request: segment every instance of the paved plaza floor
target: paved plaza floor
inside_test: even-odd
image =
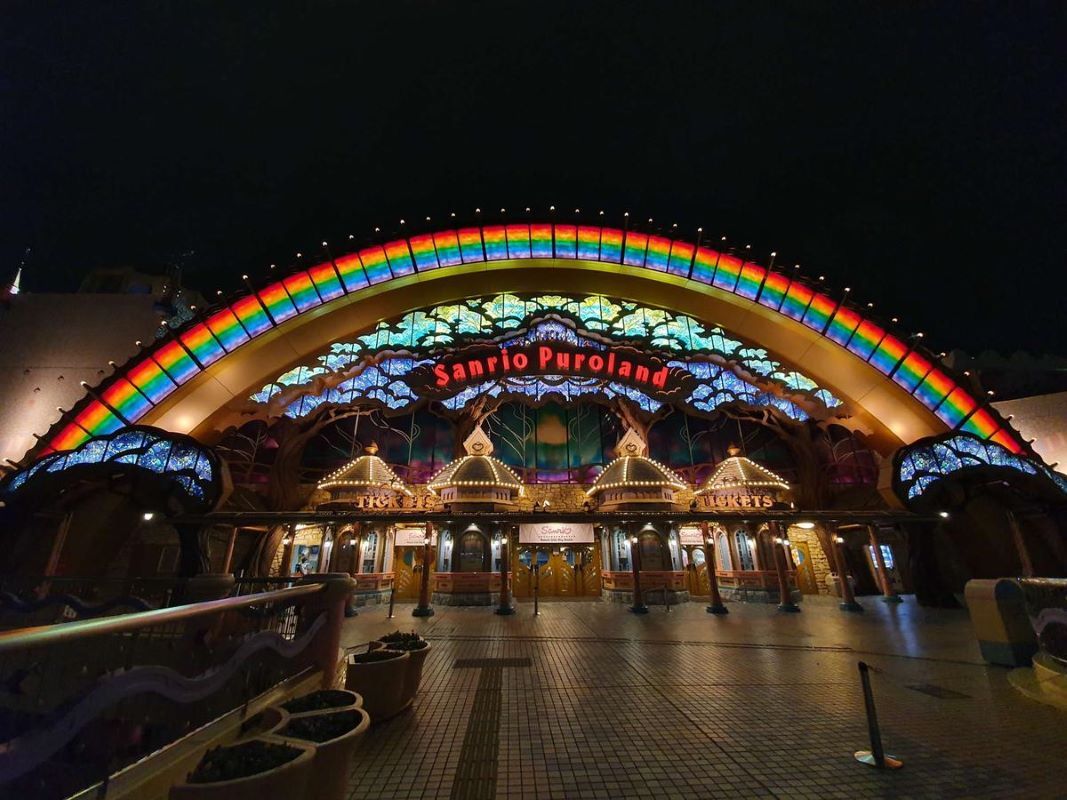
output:
[[[515,617],[496,616],[491,608],[437,608],[434,618],[413,619],[410,605],[398,605],[391,621],[385,608],[368,609],[346,622],[345,645],[353,647],[397,628],[418,631],[432,643],[421,691],[410,711],[372,728],[354,761],[351,798],[826,798],[1067,797],[1067,714],[1025,699],[1008,685],[1007,670],[982,663],[966,612],[920,609],[910,597],[900,606],[865,597],[866,614],[846,614],[827,598],[807,598],[800,614],[780,614],[772,606],[732,603],[729,616],[713,617],[697,602],[636,617],[623,606],[599,601],[542,603],[537,618],[530,603],[519,603]],[[886,750],[904,760],[902,770],[884,773],[854,762],[853,751],[869,748],[857,665],[861,659],[874,666],[873,684]]]

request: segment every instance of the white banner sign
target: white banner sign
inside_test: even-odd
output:
[[[424,530],[419,528],[397,528],[395,535],[395,546],[416,546],[420,547],[424,546],[426,535]]]
[[[595,541],[592,523],[555,523],[548,522],[544,523],[520,524],[519,543],[550,544],[591,543]]]
[[[699,546],[704,546],[703,536],[699,527],[691,526],[686,526],[679,529],[679,540],[682,546],[696,545]]]

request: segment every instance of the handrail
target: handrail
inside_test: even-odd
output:
[[[317,594],[326,590],[326,583],[316,582],[284,589],[256,594],[202,602],[118,616],[17,629],[0,633],[0,654],[18,650],[37,648],[50,645],[70,642],[97,635],[127,632],[154,625],[179,621],[222,611]]]

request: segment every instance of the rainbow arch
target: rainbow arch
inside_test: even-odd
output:
[[[519,223],[466,227],[410,236],[321,261],[210,310],[122,365],[57,422],[29,455],[36,457],[77,447],[89,439],[137,422],[184,385],[228,355],[293,318],[313,312],[348,295],[414,274],[492,262],[553,259],[612,264],[674,276],[744,300],[801,324],[877,370],[928,409],[949,430],[959,430],[1000,445],[1015,453],[1037,458],[1015,430],[987,404],[979,401],[917,344],[911,344],[864,315],[844,296],[836,299],[797,275],[790,275],[727,252],[665,236],[591,225],[546,223]]]

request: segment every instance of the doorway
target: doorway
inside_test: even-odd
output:
[[[537,585],[540,597],[599,597],[601,589],[601,569],[599,544],[586,545],[520,545],[513,563],[513,595],[519,598],[532,598]]]
[[[793,560],[796,565],[796,573],[797,587],[803,595],[814,595],[819,593],[811,557],[809,544],[805,542],[791,542],[791,548]]]
[[[423,567],[423,559],[426,551],[424,547],[416,547],[406,546],[396,548],[394,563],[395,596],[397,600],[417,600],[419,596]],[[431,579],[434,571],[435,550],[431,547],[430,556],[430,573]]]
[[[687,546],[686,550],[687,560],[687,588],[691,596],[710,596],[710,583],[707,568],[705,549],[699,546]]]

